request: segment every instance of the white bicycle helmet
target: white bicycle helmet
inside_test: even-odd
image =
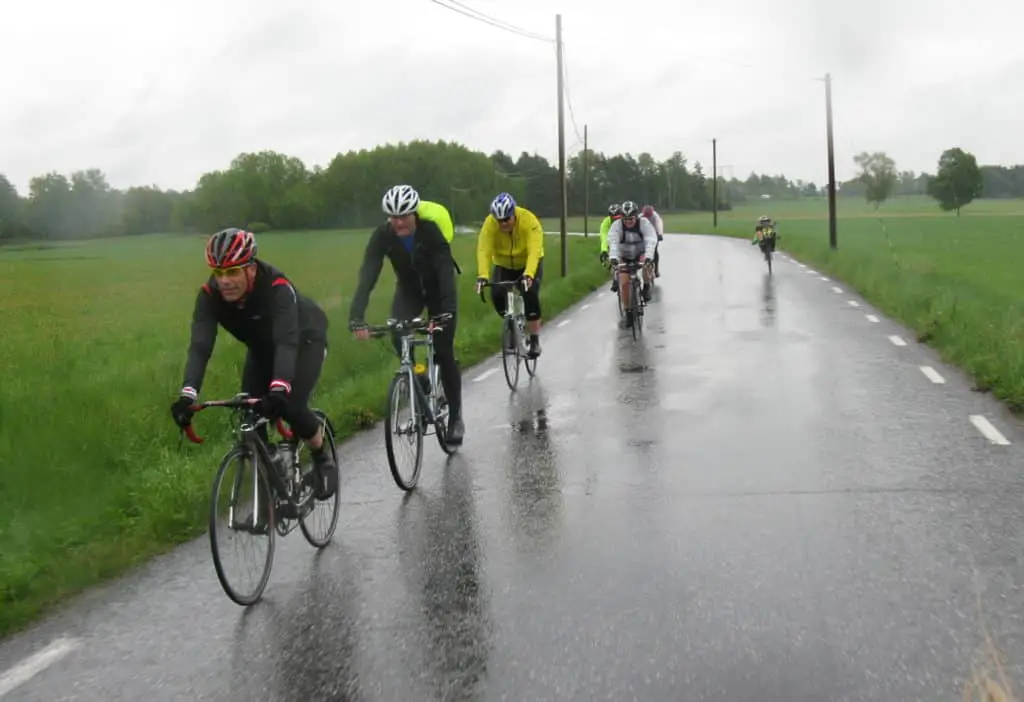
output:
[[[629,218],[638,216],[640,213],[640,209],[636,202],[632,201],[624,201],[621,206],[621,212],[624,218]]]
[[[398,217],[415,213],[421,200],[416,190],[411,186],[402,184],[394,186],[387,191],[382,200],[382,209],[386,215]]]

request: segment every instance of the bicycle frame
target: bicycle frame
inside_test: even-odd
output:
[[[298,502],[291,497],[291,490],[278,470],[273,469],[275,463],[270,453],[268,444],[263,441],[257,430],[261,427],[270,423],[268,419],[259,415],[256,408],[261,400],[249,397],[247,393],[238,393],[232,400],[208,401],[190,407],[196,413],[211,407],[222,407],[234,410],[238,423],[234,431],[236,437],[236,446],[243,446],[256,453],[264,473],[274,493],[279,497],[297,506]],[[278,420],[275,426],[283,438],[288,441],[294,440],[294,433],[285,427],[283,420]],[[202,444],[205,440],[198,436],[192,426],[188,425],[183,431],[190,441],[197,444]],[[294,465],[284,467],[296,473],[288,478],[298,481],[302,478],[298,473],[299,467]],[[258,505],[258,481],[254,481],[254,505]],[[229,513],[230,523],[234,523],[233,504]]]
[[[630,281],[638,282],[637,291],[642,293],[647,284],[643,277],[642,273],[645,264],[640,264],[639,263],[619,263],[615,271],[616,278],[621,273],[628,273]],[[642,298],[636,302],[638,307],[644,302]],[[621,299],[621,286],[618,293]]]
[[[479,294],[484,301],[483,289],[489,287],[505,288],[506,294],[506,303],[503,318],[505,322],[512,321],[515,334],[515,342],[520,349],[525,349],[525,306],[520,279],[515,281],[485,282]]]
[[[426,407],[428,411],[425,418],[430,424],[437,424],[439,410],[437,396],[434,390],[440,382],[439,371],[435,358],[433,333],[443,327],[435,325],[431,328],[426,320],[419,316],[411,320],[401,321],[389,319],[383,327],[370,327],[371,335],[379,337],[392,333],[398,334],[400,341],[400,364],[394,375],[405,374],[412,389],[412,411],[418,415],[420,407]],[[425,394],[416,377],[413,359],[413,350],[417,347],[425,347],[427,351],[427,374],[431,390],[429,395]],[[416,334],[426,335],[424,339],[416,338]]]

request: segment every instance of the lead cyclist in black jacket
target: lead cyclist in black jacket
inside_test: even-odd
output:
[[[193,416],[189,406],[197,401],[209,359],[215,344],[219,325],[248,347],[242,377],[242,391],[261,398],[259,412],[273,422],[282,417],[312,450],[315,468],[320,478],[317,493],[318,499],[329,499],[337,489],[335,458],[326,450],[319,422],[308,406],[309,398],[319,378],[327,349],[327,317],[314,301],[298,292],[284,273],[256,257],[257,247],[253,233],[231,227],[214,234],[206,244],[206,258],[212,274],[198,292],[192,317],[191,338],[180,397],[171,406],[172,416],[180,428],[189,425]],[[261,438],[267,439],[265,424],[261,429]]]

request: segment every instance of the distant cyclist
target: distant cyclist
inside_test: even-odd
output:
[[[212,274],[198,292],[192,316],[190,345],[179,397],[171,406],[172,417],[179,427],[188,427],[192,419],[191,405],[197,402],[209,360],[215,345],[219,325],[247,347],[240,389],[252,396],[262,396],[258,412],[272,421],[282,418],[289,423],[297,436],[310,446],[317,475],[317,498],[331,498],[337,489],[335,459],[326,449],[319,421],[307,405],[318,380],[327,350],[327,316],[314,301],[299,293],[285,274],[257,257],[257,245],[253,233],[236,228],[228,228],[214,234],[206,243],[206,261]],[[259,431],[262,439],[268,440],[265,424]]]
[[[434,334],[435,351],[443,388],[450,408],[446,438],[453,445],[462,445],[465,430],[462,414],[462,386],[461,375],[454,353],[454,337],[457,319],[457,294],[455,266],[448,241],[436,223],[418,215],[418,207],[422,204],[417,191],[409,185],[396,185],[386,192],[382,200],[382,208],[388,219],[373,231],[367,244],[359,273],[359,280],[350,305],[349,327],[358,339],[364,340],[370,337],[363,318],[372,292],[379,278],[385,258],[389,259],[396,278],[396,285],[389,316],[401,320],[416,318],[425,306],[431,318],[450,313],[451,319]],[[400,351],[401,341],[396,336],[393,341],[396,352]]]
[[[490,206],[490,212],[484,222],[479,234],[477,250],[478,269],[477,292],[481,291],[485,282],[522,280],[523,299],[529,336],[528,357],[535,358],[541,354],[539,339],[541,324],[541,311],[539,292],[543,272],[544,234],[540,221],[531,211],[518,205],[510,194],[503,192],[496,196]],[[499,316],[506,314],[506,292],[499,288],[491,288],[492,303]]]
[[[640,215],[640,208],[634,201],[622,202],[622,217],[613,223],[608,235],[610,263],[613,269],[622,261],[643,264],[644,290],[645,299],[650,301],[651,263],[657,243],[657,233],[651,223]],[[619,291],[623,304],[623,308],[628,310],[631,303],[630,297],[629,273],[618,273]],[[625,326],[630,327],[633,322],[631,314],[627,312]]]
[[[769,245],[771,248],[771,253],[775,251],[777,238],[781,238],[777,234],[775,222],[766,215],[762,215],[755,226],[754,237],[750,245],[761,245],[763,249],[763,242],[766,237],[769,241]]]
[[[660,277],[660,254],[659,252],[660,242],[663,241],[664,229],[663,221],[661,217],[651,205],[645,205],[642,210],[642,216],[652,223],[657,233],[658,244],[655,249],[654,260],[654,271],[655,277]]]
[[[600,226],[600,260],[602,264],[606,264],[608,260],[608,232],[613,222],[621,217],[621,207],[620,203],[612,203],[608,208],[608,214],[602,222]],[[610,289],[614,292],[617,288],[618,283],[617,278],[613,275]]]

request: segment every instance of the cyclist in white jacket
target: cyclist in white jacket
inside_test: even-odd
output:
[[[664,227],[662,218],[651,205],[645,205],[642,210],[642,216],[650,221],[654,227],[657,233],[657,240],[659,244],[655,249],[654,258],[654,273],[655,277],[660,277],[660,252],[659,254],[660,243],[663,239],[664,233]]]
[[[645,300],[649,301],[651,294],[650,289],[652,273],[650,264],[655,253],[658,241],[657,232],[650,221],[640,216],[640,208],[634,201],[622,202],[622,218],[614,221],[608,233],[609,259],[612,267],[625,262],[643,264],[643,293]],[[619,272],[619,294],[622,299],[623,308],[628,310],[631,303],[630,296],[629,272]],[[627,328],[632,324],[632,317],[627,312],[626,323]]]

